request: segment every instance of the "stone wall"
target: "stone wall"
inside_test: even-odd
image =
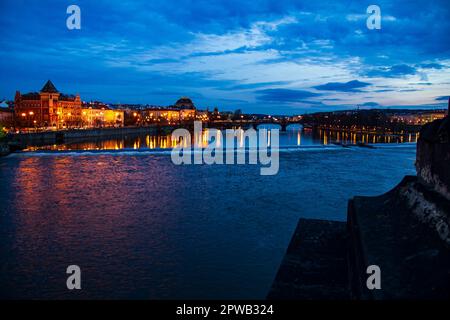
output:
[[[5,142],[0,141],[0,157],[3,156],[5,156],[9,154],[10,152],[9,145]]]
[[[417,146],[417,153],[416,164],[417,174],[420,182],[433,189],[448,200],[450,200],[450,119],[448,115],[445,119],[437,120],[424,126],[421,131]],[[449,100],[449,110],[450,108],[450,98]]]
[[[145,127],[132,127],[110,128],[93,129],[83,130],[69,130],[61,131],[41,132],[17,134],[10,136],[10,141],[25,147],[33,145],[58,144],[92,138],[111,138],[124,135],[133,134],[148,134],[157,132],[158,128],[154,126],[149,126]]]

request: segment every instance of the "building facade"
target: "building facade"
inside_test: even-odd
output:
[[[186,97],[182,97],[174,105],[166,107],[158,107],[152,106],[139,111],[136,117],[137,122],[146,124],[159,123],[176,124],[182,121],[186,121],[195,120],[196,118],[197,111],[194,105],[190,99]]]
[[[142,111],[141,113],[143,121],[147,123],[156,123],[162,121],[166,121],[170,123],[175,123],[179,122],[180,118],[180,112],[178,109],[169,107],[170,108],[160,108],[155,107],[151,108],[148,108]]]
[[[195,120],[196,116],[196,108],[191,99],[187,97],[181,97],[175,104],[175,109],[179,110],[180,118],[181,121]]]
[[[16,125],[20,127],[41,127],[66,128],[81,126],[81,119],[82,105],[79,95],[67,95],[59,92],[49,79],[39,93],[35,92],[24,94],[17,91],[15,97],[15,117]]]
[[[124,110],[115,110],[111,109],[105,105],[102,106],[97,104],[84,104],[82,110],[82,125],[85,127],[120,127],[124,126]]]
[[[400,122],[412,125],[423,125],[438,119],[443,119],[446,115],[445,110],[431,110],[429,111],[411,112],[407,114],[395,114],[391,116],[391,120]]]
[[[9,105],[5,102],[0,102],[0,126],[5,128],[9,128],[13,127],[14,123],[13,122],[14,117],[13,116],[13,109],[9,107]]]

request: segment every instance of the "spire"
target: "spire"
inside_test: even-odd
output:
[[[56,88],[50,80],[49,79],[41,90],[41,92],[48,93],[58,93],[58,90]]]
[[[448,101],[448,106],[447,115],[450,116],[450,95]]]

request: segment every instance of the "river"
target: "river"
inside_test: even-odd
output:
[[[174,145],[169,136],[143,136],[33,148],[0,159],[0,298],[76,299],[100,298],[151,299],[260,299],[266,296],[300,217],[345,221],[347,200],[355,195],[377,195],[392,189],[406,174],[414,174],[415,148],[415,137],[404,137],[400,140],[383,137],[346,136],[338,138],[336,133],[316,133],[292,130],[281,134],[280,167],[277,176],[260,176],[259,165],[174,165],[166,148]],[[82,290],[69,291],[66,287],[66,267],[73,264],[80,266],[82,273]],[[347,143],[363,141],[375,144],[375,149],[356,147],[345,148],[332,143],[336,141]],[[396,141],[406,143],[386,143]]]

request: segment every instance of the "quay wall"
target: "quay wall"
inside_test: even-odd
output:
[[[13,134],[9,136],[9,144],[15,145],[19,148],[25,148],[29,146],[52,144],[59,144],[92,138],[99,138],[104,139],[127,135],[138,134],[149,134],[158,132],[162,128],[155,126],[147,126],[143,127],[132,127],[110,128],[102,128],[82,130],[63,130],[59,131],[37,132]]]
[[[8,143],[4,141],[0,141],[0,157],[3,156],[5,156],[9,154],[10,153],[10,149]]]

